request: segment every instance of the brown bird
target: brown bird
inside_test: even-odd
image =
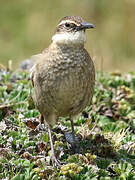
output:
[[[94,28],[94,25],[86,22],[79,16],[67,16],[62,18],[56,28],[56,31],[52,38],[52,42],[48,48],[44,50],[41,54],[35,55],[35,58],[37,62],[32,69],[31,73],[31,77],[32,83],[34,87],[34,94],[33,98],[36,106],[40,112],[43,117],[45,122],[48,127],[49,136],[50,140],[52,155],[52,161],[53,165],[60,165],[59,161],[55,158],[54,148],[52,138],[51,129],[57,122],[60,116],[61,117],[69,116],[70,118],[72,130],[72,136],[75,144],[76,144],[76,140],[74,132],[73,118],[77,115],[82,112],[84,108],[90,105],[93,94],[95,78],[95,71],[93,62],[89,54],[84,47],[84,44],[86,40],[85,33],[86,29]]]

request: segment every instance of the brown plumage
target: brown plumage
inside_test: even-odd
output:
[[[53,163],[57,165],[59,164],[55,157],[54,152],[51,134],[50,128],[57,123],[59,117],[69,116],[71,119],[73,138],[75,142],[75,139],[72,118],[80,113],[86,106],[90,105],[93,94],[94,85],[95,79],[95,71],[93,63],[88,53],[84,47],[85,37],[85,29],[91,28],[95,27],[91,24],[86,23],[82,18],[76,16],[67,16],[61,20],[59,24],[56,29],[56,32],[52,39],[53,40],[50,46],[40,54],[35,56],[35,59],[37,59],[37,63],[35,65],[32,69],[31,76],[34,88],[34,94],[33,98],[36,106],[45,119],[45,121],[48,126],[52,152]]]

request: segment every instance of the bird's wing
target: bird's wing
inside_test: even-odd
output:
[[[42,54],[43,53],[31,56],[31,58],[30,58],[34,63],[33,67],[30,69],[30,79],[32,82],[33,88],[34,86],[34,78],[36,66],[37,62],[41,60],[40,59],[44,56]]]
[[[35,65],[31,68],[30,73],[30,79],[32,83],[33,87],[34,87],[34,75]]]
[[[33,87],[34,85],[34,77],[37,71],[37,65],[40,64],[40,65],[45,64],[41,62],[47,61],[48,57],[48,48],[47,48],[45,49],[44,50],[42,53],[35,55],[31,56],[31,58],[30,58],[34,63],[34,64],[30,71],[30,78],[32,82]]]
[[[87,60],[90,65],[90,71],[92,74],[92,78],[93,76],[92,80],[93,84],[95,83],[95,70],[94,63],[92,59],[86,49],[85,50],[86,55],[85,53],[85,55]]]

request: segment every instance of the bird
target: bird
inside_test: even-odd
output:
[[[86,29],[96,28],[94,25],[83,20],[83,18],[79,16],[66,16],[60,20],[52,37],[52,41],[48,48],[44,49],[40,54],[33,56],[36,61],[35,65],[32,67],[30,76],[34,89],[33,99],[36,107],[44,118],[44,122],[47,127],[50,141],[51,149],[51,157],[53,166],[60,166],[61,162],[57,159],[55,154],[52,136],[52,129],[54,125],[58,122],[60,117],[69,117],[70,121],[71,121],[72,137],[75,146],[77,144],[75,136],[74,125],[73,121],[75,117],[83,111],[86,107],[90,105],[93,96],[95,80],[95,69],[94,64],[88,52],[84,47],[84,43],[86,42],[86,35],[85,33]]]

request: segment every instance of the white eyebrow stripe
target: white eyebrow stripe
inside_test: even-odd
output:
[[[58,25],[58,26],[66,23],[72,23],[78,25],[77,23],[71,20],[62,20]]]

